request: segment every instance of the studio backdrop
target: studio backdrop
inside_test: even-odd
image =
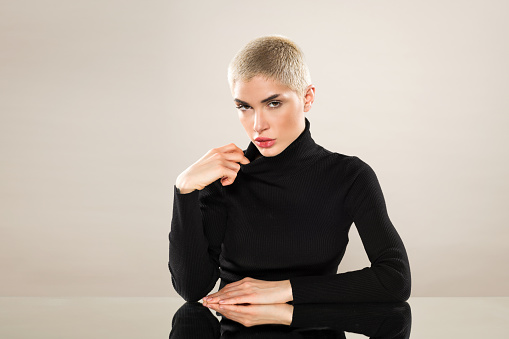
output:
[[[227,81],[227,66],[234,54],[251,39],[266,34],[281,34],[295,41],[304,51],[316,92],[315,103],[308,114],[313,139],[328,150],[361,158],[375,170],[383,191],[390,218],[406,245],[412,272],[412,296],[508,296],[508,197],[509,55],[509,3],[503,0],[359,1],[177,1],[169,0],[127,1],[1,0],[0,9],[0,238],[1,296],[175,296],[168,269],[168,236],[172,214],[173,186],[178,175],[212,148],[233,142],[244,150],[250,142],[238,119]],[[352,225],[350,243],[338,272],[356,270],[370,265],[356,230]]]

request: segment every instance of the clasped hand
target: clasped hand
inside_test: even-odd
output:
[[[277,303],[275,304],[245,305],[207,304],[206,306],[213,310],[215,310],[223,316],[239,323],[247,327],[268,324],[274,324],[291,325],[293,320],[293,310],[294,306],[286,303]]]
[[[267,281],[255,279],[250,277],[243,278],[244,279],[225,285],[222,289],[215,293],[209,295],[203,299],[204,305],[217,303],[222,304],[264,304],[285,303],[293,300],[292,288],[289,280],[277,281]]]
[[[203,298],[203,305],[212,309],[220,313],[230,319],[238,322],[246,326],[252,326],[264,324],[283,324],[290,325],[293,317],[293,306],[285,303],[293,300],[292,288],[289,280],[279,281],[266,281],[247,277],[239,281],[226,285],[219,291]]]

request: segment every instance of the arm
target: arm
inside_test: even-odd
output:
[[[200,303],[190,302],[186,302],[180,307],[174,315],[171,324],[171,330],[169,335],[169,339],[186,339],[190,338],[211,339],[217,339],[221,336],[220,332],[221,328],[219,321],[209,310]]]
[[[411,280],[409,262],[405,248],[400,237],[389,218],[381,188],[375,173],[371,167],[356,156],[354,160],[359,166],[355,166],[354,178],[345,199],[345,205],[351,217],[357,228],[372,266],[359,270],[327,276],[304,276],[291,278],[292,291],[295,304],[300,303],[355,302],[392,302],[405,301],[409,298],[411,289]]]
[[[410,337],[412,317],[410,305],[406,302],[399,303],[364,303],[310,304],[300,304],[294,306],[291,328],[325,328],[361,334],[370,338],[398,338],[405,339]]]
[[[200,190],[195,190],[189,193],[180,193],[174,184],[173,214],[171,224],[171,230],[169,234],[169,259],[168,266],[171,273],[172,284],[178,294],[188,301],[197,301],[211,291],[219,277],[219,258],[226,222],[227,214],[222,193],[222,187],[218,179]]]

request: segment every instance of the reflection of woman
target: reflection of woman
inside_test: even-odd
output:
[[[389,218],[381,188],[373,169],[358,157],[329,151],[314,142],[310,132],[310,122],[305,116],[314,101],[315,93],[301,50],[291,41],[281,36],[267,36],[253,40],[237,53],[229,67],[228,78],[240,121],[251,141],[246,150],[230,144],[212,149],[178,176],[174,189],[173,217],[169,237],[169,266],[175,290],[187,301],[197,301],[207,295],[221,277],[220,290],[203,303],[251,304],[291,302],[302,303],[377,301],[406,301],[409,297],[411,284],[409,263],[404,245]],[[355,271],[336,274],[348,242],[348,231],[353,222],[356,226],[372,266]]]
[[[388,303],[299,304],[295,306],[284,304],[237,306],[238,307],[254,307],[271,309],[285,305],[294,309],[291,323],[285,325],[277,321],[277,315],[271,316],[266,312],[258,312],[265,314],[265,318],[274,320],[260,321],[258,317],[246,313],[237,321],[231,320],[224,315],[220,321],[198,302],[186,302],[178,309],[173,318],[170,339],[199,338],[222,339],[233,338],[346,338],[345,332],[358,333],[373,338],[410,338],[412,318],[410,305],[406,302]]]

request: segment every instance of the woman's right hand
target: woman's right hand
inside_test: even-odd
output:
[[[211,183],[220,178],[223,186],[229,185],[233,183],[240,168],[239,162],[243,164],[249,164],[250,162],[244,155],[243,151],[233,143],[220,147],[211,149],[202,157],[179,175],[176,182],[176,186],[180,191],[180,193],[188,193],[196,190],[200,190]]]

